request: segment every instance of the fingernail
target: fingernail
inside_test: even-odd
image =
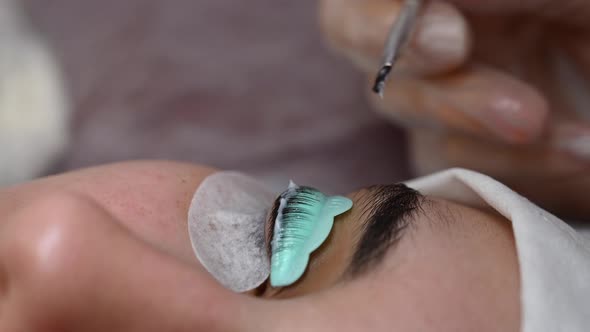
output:
[[[522,103],[515,99],[514,98],[494,98],[494,100],[486,112],[476,113],[483,116],[483,125],[494,132],[501,138],[509,143],[520,144],[529,143],[535,140],[542,131],[543,125],[543,117],[536,118],[534,113],[525,111]]]
[[[587,133],[576,136],[561,138],[557,143],[557,147],[563,151],[581,160],[590,161],[590,133]]]
[[[418,50],[433,61],[444,63],[446,64],[455,62],[458,64],[464,60],[469,50],[469,35],[467,22],[456,9],[447,4],[437,2],[433,2],[428,8],[422,18],[416,34],[415,41]]]

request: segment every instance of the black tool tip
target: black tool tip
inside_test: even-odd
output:
[[[385,87],[385,83],[392,69],[392,66],[388,65],[382,67],[376,77],[374,85],[372,91],[380,95],[382,95],[383,91]]]

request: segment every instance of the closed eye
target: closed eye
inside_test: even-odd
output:
[[[348,276],[356,277],[381,262],[390,248],[400,241],[417,212],[421,210],[421,206],[425,200],[419,192],[402,184],[376,186],[368,188],[361,193],[356,208],[364,210],[359,214],[366,217],[361,228],[362,234],[354,252],[353,257],[347,271]]]

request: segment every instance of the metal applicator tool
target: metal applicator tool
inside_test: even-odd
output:
[[[399,16],[393,25],[388,36],[384,49],[382,66],[380,68],[373,87],[373,91],[383,97],[383,91],[385,87],[386,81],[390,74],[396,61],[399,57],[401,50],[405,45],[416,22],[419,10],[422,4],[423,0],[406,0],[404,3]]]

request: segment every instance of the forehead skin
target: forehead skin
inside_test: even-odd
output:
[[[438,199],[429,198],[407,233],[396,246],[391,248],[383,261],[374,269],[353,280],[339,278],[349,263],[351,254],[350,244],[354,243],[359,219],[351,212],[336,224],[333,239],[329,246],[320,250],[304,279],[294,287],[280,292],[277,297],[293,299],[283,303],[284,322],[290,321],[299,328],[327,331],[357,331],[361,330],[384,331],[519,331],[520,317],[519,274],[514,241],[510,224],[502,217]],[[300,324],[310,324],[304,327]]]

